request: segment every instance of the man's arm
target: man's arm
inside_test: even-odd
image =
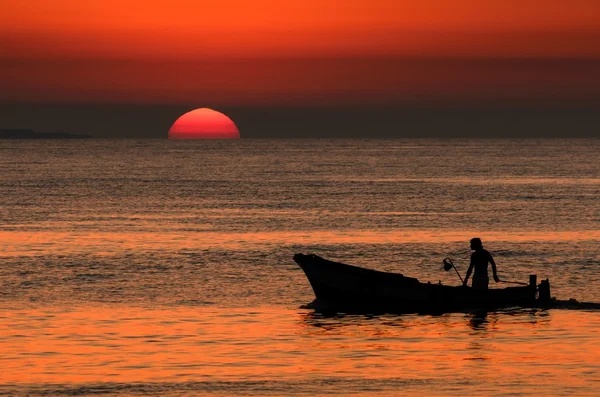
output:
[[[489,262],[491,263],[492,267],[493,274],[493,278],[495,282],[499,282],[500,281],[498,276],[497,273],[497,269],[496,264],[491,254],[489,254]]]
[[[473,270],[474,264],[472,256],[471,259],[470,264],[465,277],[463,284],[463,286],[466,286],[469,278]]]

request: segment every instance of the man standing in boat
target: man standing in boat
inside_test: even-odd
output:
[[[488,263],[492,263],[493,278],[495,282],[499,282],[496,265],[492,256],[488,251],[484,249],[480,238],[474,238],[470,240],[470,247],[474,251],[471,256],[470,264],[463,283],[466,287],[469,278],[474,269],[472,286],[474,289],[481,290],[487,290],[489,285],[488,268]]]

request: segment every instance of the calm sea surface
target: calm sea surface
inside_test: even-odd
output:
[[[485,316],[472,314],[323,317],[301,307],[314,299],[309,283],[292,260],[293,253],[311,253],[365,267],[398,272],[427,281],[458,285],[457,275],[440,270],[443,257],[451,256],[463,274],[469,262],[469,238],[480,237],[495,257],[502,279],[526,282],[530,273],[550,280],[554,297],[600,302],[600,140],[247,140],[220,142],[172,142],[164,140],[0,141],[0,394],[59,395],[309,395],[391,396],[396,395],[598,395],[600,388],[600,311],[509,309]]]

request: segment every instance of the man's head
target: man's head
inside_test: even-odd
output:
[[[472,238],[470,241],[470,245],[472,250],[476,250],[481,249],[483,248],[481,239],[479,238]]]

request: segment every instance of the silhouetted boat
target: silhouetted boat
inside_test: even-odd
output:
[[[483,291],[463,286],[450,286],[420,282],[415,278],[407,277],[401,274],[377,271],[327,260],[315,255],[295,254],[293,260],[304,270],[317,298],[312,306],[318,311],[336,311],[350,313],[437,313],[476,310],[491,310],[503,307],[516,306],[527,307],[538,306],[539,302],[536,298],[536,276],[531,276],[529,285],[487,290]],[[545,299],[550,300],[548,280],[542,282],[547,284],[547,295]]]

